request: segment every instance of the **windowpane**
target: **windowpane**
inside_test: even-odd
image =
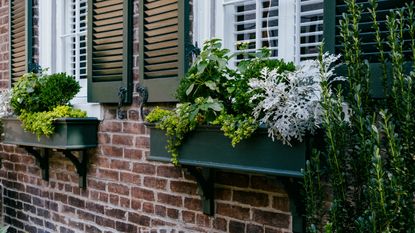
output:
[[[278,56],[278,0],[249,0],[245,1],[240,1],[233,3],[234,13],[233,17],[235,45],[235,50],[241,52],[241,54],[237,56],[237,62],[247,58],[248,54],[253,54],[257,50],[263,47],[268,47],[271,51],[271,56],[275,58]],[[243,50],[243,48],[240,44],[245,43],[246,49]]]
[[[300,7],[301,8],[300,13],[300,60],[311,59],[317,57],[319,51],[319,47],[322,41],[323,37],[323,0],[301,0]]]

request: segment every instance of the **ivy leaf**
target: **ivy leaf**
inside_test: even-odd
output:
[[[235,87],[227,87],[228,94],[229,93],[233,93],[235,91]]]
[[[197,66],[198,74],[199,74],[203,73],[206,68],[208,64],[206,61],[201,61]]]
[[[222,111],[223,107],[223,105],[218,102],[214,102],[214,103],[209,104],[209,107],[213,110],[218,112]]]
[[[188,88],[186,91],[186,94],[188,97],[193,90],[194,88],[194,83],[192,83]]]

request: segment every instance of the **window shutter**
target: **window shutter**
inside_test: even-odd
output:
[[[148,91],[148,102],[168,102],[175,101],[174,94],[179,82],[179,79],[185,75],[187,65],[186,44],[188,42],[189,10],[188,0],[142,0],[140,3],[140,48],[140,85],[146,87]]]
[[[324,0],[301,0],[300,5],[300,12],[299,39],[300,43],[299,54],[299,60],[313,59],[317,57],[319,52],[319,47],[323,38],[323,4]]]
[[[16,82],[18,78],[22,76],[25,73],[30,71],[29,68],[32,64],[33,53],[32,48],[33,39],[32,32],[32,0],[24,0],[20,1],[10,1],[9,7],[10,7],[9,11],[10,25],[10,73],[11,83]]]
[[[383,97],[382,84],[381,78],[383,75],[378,51],[376,46],[374,29],[372,27],[373,23],[370,14],[367,9],[371,6],[367,1],[357,0],[357,2],[363,4],[363,11],[360,23],[359,24],[361,43],[361,47],[363,58],[369,61],[372,80],[371,78],[372,94],[373,97]],[[348,11],[344,0],[325,1],[324,10],[324,28],[325,50],[331,53],[338,54],[342,51],[342,40],[340,36],[340,27],[339,20],[342,19],[342,14]],[[387,41],[388,30],[386,30],[386,17],[391,10],[404,7],[406,3],[410,3],[414,0],[378,0],[377,15],[377,21],[378,21],[384,43],[384,49],[387,54],[389,47]],[[407,51],[408,55],[409,57],[409,51]]]
[[[132,0],[92,0],[88,2],[88,49],[87,53],[88,95],[88,102],[113,103],[118,103],[122,97],[122,103],[131,103],[132,95],[132,71],[131,67],[132,47]]]

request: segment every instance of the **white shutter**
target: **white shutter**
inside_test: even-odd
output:
[[[322,41],[323,37],[323,4],[324,0],[300,0],[300,7],[299,46],[299,50],[298,52],[299,56],[298,61],[309,59],[312,59],[317,57],[319,51],[319,47]]]
[[[233,25],[230,31],[232,34],[230,38],[233,38],[233,51],[242,51],[238,47],[237,43],[249,43],[248,49],[247,49],[242,52],[253,53],[262,47],[268,47],[271,51],[271,57],[275,59],[278,55],[278,0],[234,0],[224,1],[224,6],[228,8],[227,13],[232,13]],[[246,59],[243,55],[239,55],[236,62]],[[225,40],[229,38],[225,36]]]

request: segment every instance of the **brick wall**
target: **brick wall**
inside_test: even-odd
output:
[[[117,120],[115,106],[105,105],[105,115],[99,129],[99,145],[97,149],[89,151],[92,156],[89,167],[87,189],[83,190],[78,187],[78,179],[74,167],[59,153],[54,154],[50,162],[50,182],[41,180],[41,173],[34,159],[22,149],[11,145],[0,144],[0,150],[3,166],[0,170],[0,180],[3,187],[3,217],[6,223],[12,225],[10,232],[174,232],[259,232],[268,233],[275,232],[282,233],[291,231],[291,218],[289,210],[289,199],[279,179],[249,174],[230,173],[218,171],[216,175],[215,192],[215,217],[209,217],[203,214],[195,180],[183,171],[168,164],[150,162],[146,160],[149,150],[149,135],[140,117],[136,92],[133,104],[124,109],[128,112],[128,120]],[[8,87],[8,0],[0,0],[0,88]],[[138,1],[134,3],[134,80],[137,85],[138,78]]]

